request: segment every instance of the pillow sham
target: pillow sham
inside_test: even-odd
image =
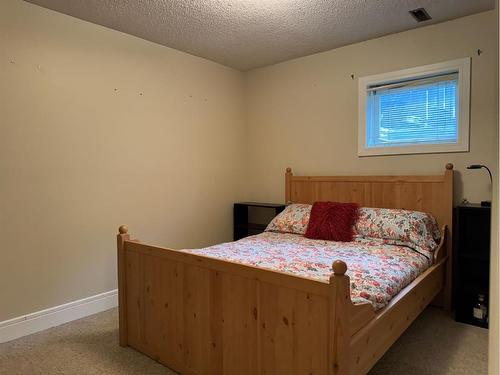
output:
[[[357,235],[367,238],[374,238],[383,239],[397,245],[402,245],[410,247],[428,257],[432,257],[433,251],[437,248],[441,234],[435,218],[430,214],[422,212],[399,209],[369,208],[364,207],[359,210],[358,220],[355,225],[355,231]]]
[[[312,206],[308,204],[292,204],[288,206],[270,222],[265,231],[289,233],[304,235],[308,225]]]
[[[308,226],[305,235],[306,238],[333,241],[349,242],[353,240],[354,234],[353,226],[357,219],[359,206],[358,204],[352,203],[322,202],[315,202],[312,207]]]

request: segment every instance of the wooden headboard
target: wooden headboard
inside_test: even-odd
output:
[[[354,202],[366,207],[395,208],[400,208],[431,213],[435,216],[440,226],[447,225],[451,230],[452,224],[453,194],[453,164],[447,164],[444,174],[438,175],[381,176],[294,176],[290,168],[287,168],[285,178],[285,198],[287,202],[312,204],[316,201]]]
[[[451,297],[449,290],[451,283],[451,242],[453,207],[453,164],[449,163],[445,167],[444,173],[439,175],[376,176],[294,176],[291,168],[287,168],[285,176],[285,202],[290,203],[306,203],[311,204],[318,201],[354,202],[365,207],[394,208],[400,208],[432,213],[438,222],[441,229],[445,224],[447,229],[445,234],[447,238],[446,245],[448,257],[447,288],[448,292],[445,298],[445,305],[449,306]]]

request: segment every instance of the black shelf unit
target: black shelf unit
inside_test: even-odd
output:
[[[239,202],[234,204],[234,234],[233,236],[235,241],[248,236],[262,233],[273,218],[285,209],[286,205],[284,204],[265,203],[253,202]]]
[[[473,315],[473,308],[480,294],[484,294],[486,306],[489,306],[489,284],[490,250],[491,207],[474,204],[461,204],[455,208],[454,222],[453,271],[453,297],[455,312],[455,321],[474,325],[488,329],[488,324],[476,320]]]

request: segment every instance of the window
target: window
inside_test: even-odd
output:
[[[470,58],[457,60],[371,76],[359,78],[358,156],[469,151]]]

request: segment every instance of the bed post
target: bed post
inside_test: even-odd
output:
[[[347,268],[346,263],[337,259],[332,265],[333,273],[330,277],[329,286],[330,284],[329,319],[329,370],[328,375],[349,375],[349,344],[350,340],[349,321],[349,307],[351,303],[350,296],[350,284],[349,277],[345,275]]]
[[[287,169],[286,167],[285,180],[285,203],[287,204],[291,203],[291,183],[292,177],[293,175],[292,170],[289,166]]]
[[[118,270],[118,293],[119,315],[119,344],[124,347],[128,345],[127,338],[128,337],[127,330],[126,305],[126,264],[125,241],[129,241],[130,237],[127,226],[121,225],[119,228],[119,233],[117,236],[117,248]]]
[[[447,311],[451,311],[452,297],[452,266],[453,262],[452,255],[452,236],[453,230],[452,226],[453,222],[453,212],[454,170],[453,172],[454,165],[451,163],[447,163],[445,167],[445,192],[448,196],[445,197],[444,204],[445,204],[444,211],[446,214],[445,222],[439,224],[446,225],[447,232],[444,234],[446,241],[445,245],[446,247],[446,254],[448,257],[446,268],[446,277],[444,291],[444,306]]]

